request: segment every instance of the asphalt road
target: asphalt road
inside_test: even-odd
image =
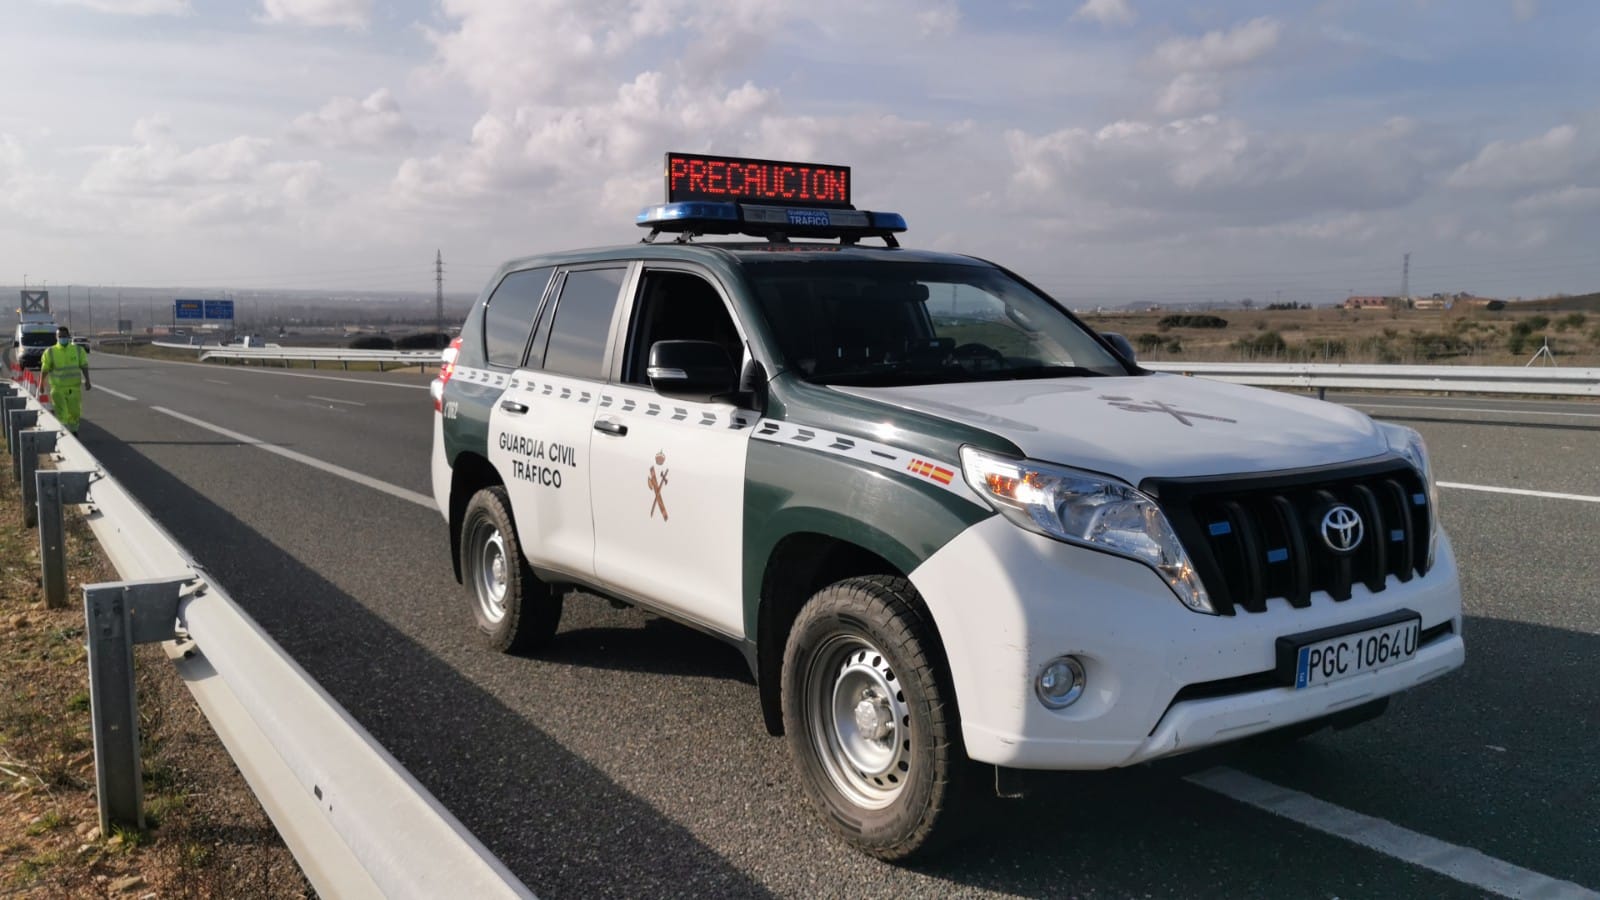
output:
[[[280,643],[533,889],[545,897],[735,896],[1478,897],[1482,889],[1249,806],[1184,779],[1217,763],[1338,806],[1560,880],[1600,889],[1600,591],[1594,584],[1600,503],[1448,488],[1442,512],[1461,559],[1468,610],[1468,668],[1399,698],[1382,720],[1287,747],[1252,745],[1120,773],[1049,776],[1023,800],[990,803],[968,840],[931,864],[898,868],[863,857],[834,840],[810,817],[783,741],[764,734],[754,686],[734,649],[662,620],[593,600],[569,604],[556,645],[538,658],[501,657],[476,645],[464,591],[452,579],[445,526],[436,511],[158,411],[157,406],[427,495],[431,404],[420,376],[319,376],[96,356],[81,438],[106,465]],[[1430,442],[1441,481],[1600,496],[1600,405],[1364,396],[1350,404],[1418,427]]]

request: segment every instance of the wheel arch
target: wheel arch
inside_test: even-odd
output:
[[[850,577],[884,575],[905,578],[918,562],[918,554],[889,536],[860,522],[818,509],[789,516],[792,527],[773,540],[766,553],[758,584],[758,601],[746,607],[746,632],[753,645],[755,671],[765,727],[774,736],[783,734],[781,683],[783,656],[791,626],[808,600],[820,589]],[[933,621],[925,607],[919,611]]]
[[[477,492],[488,487],[503,486],[503,481],[487,458],[475,453],[463,451],[457,455],[451,469],[452,473],[448,515],[450,542],[453,571],[457,582],[462,583],[461,529],[466,507]]]

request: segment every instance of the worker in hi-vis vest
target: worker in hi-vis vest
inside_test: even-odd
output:
[[[56,418],[71,432],[77,433],[81,416],[82,392],[91,389],[87,349],[73,343],[68,327],[62,326],[57,328],[57,343],[46,349],[41,358],[40,374],[48,377],[48,388]]]

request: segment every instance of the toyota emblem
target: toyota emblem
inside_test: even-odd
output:
[[[1346,505],[1338,504],[1329,509],[1322,519],[1320,529],[1324,541],[1330,549],[1339,554],[1349,554],[1359,546],[1363,537],[1364,527],[1360,515],[1352,508]]]

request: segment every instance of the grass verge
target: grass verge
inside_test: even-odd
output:
[[[148,831],[101,834],[98,826],[81,587],[86,584],[118,580],[76,509],[67,514],[69,609],[46,609],[42,597],[36,531],[21,526],[20,491],[7,470],[0,482],[0,897],[254,898],[313,897],[309,884],[158,645],[139,646],[135,659]]]

